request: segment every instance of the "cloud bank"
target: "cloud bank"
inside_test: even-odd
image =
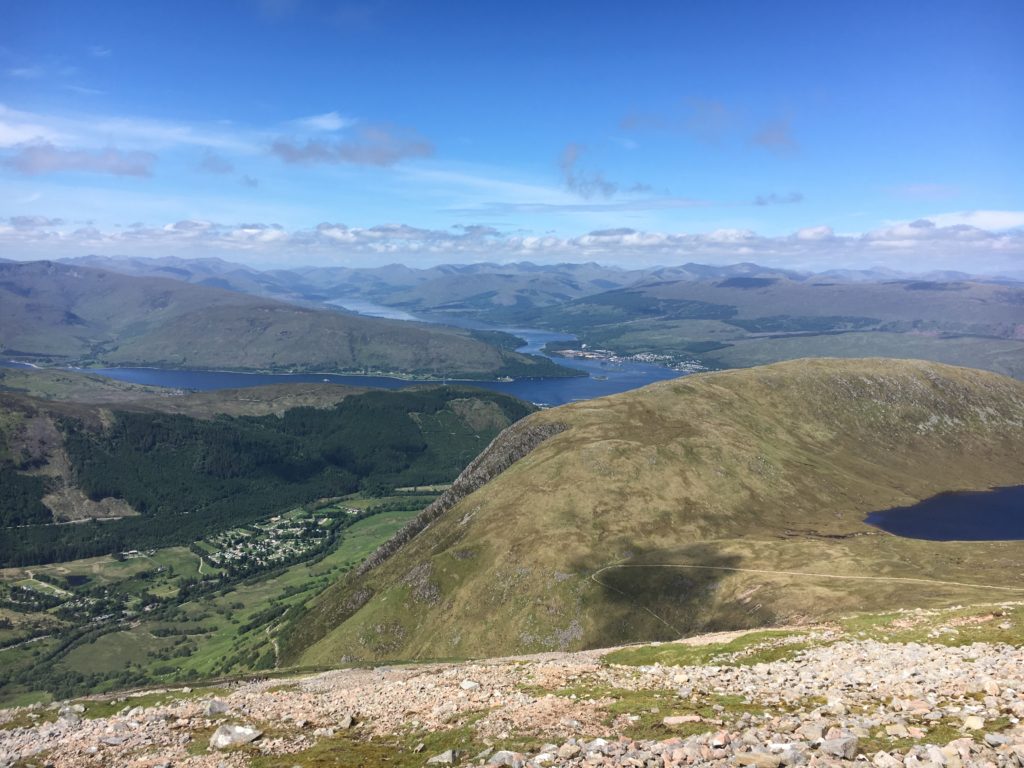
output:
[[[97,254],[212,256],[265,264],[380,264],[402,261],[418,265],[451,262],[498,261],[576,262],[589,261],[626,265],[676,264],[691,261],[722,264],[749,260],[767,265],[809,269],[852,268],[880,265],[910,271],[961,269],[978,273],[1024,275],[1024,229],[999,232],[964,224],[941,225],[930,219],[899,223],[861,234],[837,234],[828,226],[807,227],[783,236],[765,236],[746,229],[719,229],[701,233],[646,232],[626,227],[597,230],[571,237],[503,232],[490,226],[457,226],[447,229],[430,229],[401,224],[355,227],[327,221],[309,229],[289,230],[272,223],[227,224],[187,219],[160,226],[136,225],[103,231],[91,226],[80,227],[43,216],[22,216],[0,220],[0,248],[14,258],[50,258]]]

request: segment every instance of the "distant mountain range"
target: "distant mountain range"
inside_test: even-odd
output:
[[[297,305],[209,285],[184,282],[184,269],[171,272],[176,278],[137,276],[86,266],[48,262],[0,263],[0,355],[54,364],[142,366],[212,369],[392,373],[421,376],[475,378],[576,375],[544,358],[515,353],[510,339],[499,339],[500,347],[469,331],[356,316],[329,309]]]
[[[0,344],[4,349],[116,364],[287,370],[379,371],[472,377],[561,375],[569,372],[545,360],[514,355],[511,340],[470,334],[436,324],[481,321],[505,327],[533,327],[575,334],[579,344],[617,356],[637,355],[677,367],[735,368],[809,356],[917,358],[970,366],[1024,378],[1024,283],[947,271],[911,276],[885,270],[837,270],[813,274],[746,263],[718,266],[694,264],[631,270],[594,264],[480,263],[414,268],[398,264],[370,268],[312,267],[263,271],[217,259],[90,257],[49,267],[55,276],[61,269],[102,270],[109,286],[119,274],[158,283],[175,298],[167,308],[131,298],[131,288],[115,313],[100,321],[60,302],[11,299],[25,314],[12,322],[22,335],[12,338],[9,325],[0,332]],[[403,312],[435,324],[388,323],[340,309],[346,305],[368,312]],[[8,272],[31,270],[12,262],[1,265]],[[102,291],[88,300],[103,305]]]
[[[417,268],[396,264],[379,267],[306,267],[260,270],[217,258],[197,259],[86,256],[62,262],[140,276],[161,277],[262,296],[302,302],[323,302],[346,298],[357,298],[416,311],[470,310],[493,306],[539,307],[552,305],[605,291],[655,281],[713,281],[733,277],[774,277],[797,281],[828,279],[846,282],[865,282],[902,279],[941,281],[1014,282],[1008,278],[982,276],[947,271],[913,275],[884,269],[838,270],[816,273],[766,267],[751,263],[716,266],[691,263],[676,266],[635,269],[626,269],[590,263],[535,264],[531,262],[456,264]]]

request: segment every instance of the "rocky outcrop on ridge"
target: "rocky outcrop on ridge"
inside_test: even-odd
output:
[[[382,563],[401,547],[464,498],[478,489],[535,449],[540,444],[551,437],[569,428],[567,424],[555,423],[533,423],[528,418],[506,428],[466,467],[447,490],[366,559],[354,572],[355,577],[362,576]]]

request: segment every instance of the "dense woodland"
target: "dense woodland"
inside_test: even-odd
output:
[[[42,503],[41,498],[45,494],[47,483],[43,477],[25,475],[15,471],[13,467],[0,465],[0,528],[14,527],[48,522],[51,518],[50,510]]]
[[[5,525],[24,525],[6,530],[0,542],[0,564],[8,566],[61,561],[131,549],[186,544],[210,534],[259,519],[294,504],[361,491],[381,495],[395,487],[448,482],[507,424],[528,414],[530,406],[506,395],[449,387],[393,392],[374,391],[348,398],[331,409],[295,408],[278,417],[219,417],[210,421],[172,414],[118,412],[109,426],[101,431],[73,418],[59,420],[78,486],[93,499],[112,497],[126,500],[141,516],[112,521],[69,525],[38,525],[50,516],[40,502],[45,482],[6,469],[0,489],[0,508],[11,510]],[[458,413],[475,406],[486,414],[476,421]]]

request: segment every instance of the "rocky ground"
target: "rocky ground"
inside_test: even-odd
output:
[[[1019,617],[1009,620],[1004,610],[895,614],[869,632],[855,632],[838,625],[790,633],[708,638],[614,653],[594,651],[458,664],[425,664],[335,671],[301,678],[240,682],[225,689],[157,691],[140,698],[98,699],[0,711],[0,765],[81,768],[92,766],[356,766],[360,765],[631,766],[642,768],[720,764],[766,768],[871,763],[878,768],[1024,768],[1024,636],[1016,642],[975,641],[1017,630]],[[639,664],[647,653],[686,663]]]

